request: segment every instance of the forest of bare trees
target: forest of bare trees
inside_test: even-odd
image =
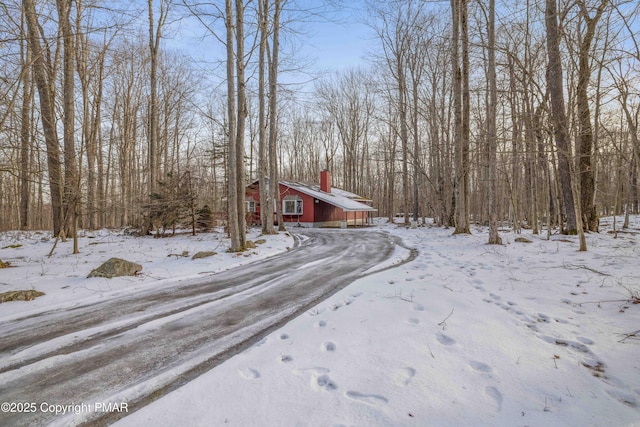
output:
[[[311,73],[309,59],[296,57],[300,43],[313,43],[313,34],[304,35],[305,22],[334,17],[346,3],[293,0],[152,0],[120,3],[97,0],[7,0],[0,7],[0,230],[49,230],[62,237],[75,237],[79,228],[130,227],[145,232],[195,224],[194,212],[206,206],[227,223],[234,251],[244,249],[245,185],[258,178],[265,181],[260,204],[273,208],[277,178],[317,182],[320,170],[331,169],[335,186],[372,198],[381,217],[403,216],[405,222],[430,219],[456,233],[472,233],[474,224],[491,225],[491,243],[500,243],[498,228],[579,234],[598,231],[599,216],[639,213],[640,37],[640,4],[630,0],[416,0],[363,2],[358,14],[370,29],[371,44],[361,66],[326,74]],[[274,233],[270,212],[262,218],[263,233]]]

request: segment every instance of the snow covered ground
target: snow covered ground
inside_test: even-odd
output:
[[[577,237],[560,236],[502,233],[504,246],[488,246],[486,229],[474,228],[472,236],[451,236],[452,231],[428,226],[412,230],[385,223],[377,227],[402,237],[406,245],[420,251],[415,261],[362,278],[256,344],[181,388],[117,422],[121,426],[225,425],[248,426],[331,425],[392,426],[640,426],[640,303],[640,250],[640,217],[635,217],[627,233],[609,234],[612,218],[603,218],[601,234],[587,235],[588,252],[578,252]],[[0,249],[0,258],[19,268],[0,269],[0,291],[35,288],[48,294],[33,301],[0,304],[0,321],[52,307],[82,303],[182,278],[200,276],[285,250],[293,241],[285,235],[272,236],[248,256],[224,254],[225,243],[209,234],[161,239],[135,238],[103,232],[81,241],[81,256],[70,255],[70,243],[59,245],[53,258],[45,259],[52,242],[40,242],[40,236],[9,233],[0,236],[0,248],[22,242],[22,247]],[[143,264],[142,277],[121,279],[84,279],[103,259],[117,255]],[[217,250],[220,254],[197,262],[176,253]],[[527,237],[532,243],[515,242],[516,237]],[[406,256],[406,251],[398,250],[397,257]]]
[[[259,230],[251,229],[246,237],[251,240],[265,239],[267,242],[241,254],[226,253],[230,244],[221,230],[192,236],[186,233],[164,238],[133,237],[120,231],[102,230],[94,232],[82,232],[79,240],[80,254],[72,255],[72,241],[58,242],[53,255],[48,257],[54,243],[49,233],[16,231],[0,233],[0,260],[11,263],[12,268],[0,269],[0,293],[12,290],[24,290],[35,289],[46,294],[28,303],[18,302],[0,304],[0,321],[49,309],[88,303],[150,287],[169,286],[177,280],[195,280],[236,266],[240,266],[285,251],[294,244],[292,237],[283,233],[273,236],[259,236]],[[89,273],[111,257],[122,258],[142,265],[143,269],[137,277],[101,278],[86,279]],[[190,257],[201,251],[216,251],[216,256],[194,260]]]

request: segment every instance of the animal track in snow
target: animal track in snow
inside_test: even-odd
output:
[[[590,345],[594,344],[594,341],[588,338],[584,337],[577,337],[576,339],[582,343],[588,345]]]
[[[383,404],[388,402],[387,398],[383,396],[374,394],[366,394],[355,391],[347,391],[345,394],[347,398],[369,405],[374,406],[378,406],[379,404]]]
[[[336,344],[330,341],[327,341],[322,344],[322,350],[328,352],[334,352],[336,349]]]
[[[287,334],[281,334],[280,337],[281,340],[287,340],[289,337],[289,335]]]
[[[634,408],[638,407],[638,400],[630,393],[625,392],[621,390],[612,389],[607,391],[607,394],[611,397],[617,400],[626,405]]]
[[[476,361],[470,361],[469,364],[473,369],[479,372],[485,373],[489,373],[493,370],[492,369],[488,364],[482,362]]]
[[[424,311],[425,307],[420,304],[416,303],[412,306],[412,310],[417,311]]]
[[[405,386],[409,384],[416,373],[416,369],[409,367],[398,369],[393,379],[394,383],[400,386]]]
[[[310,368],[293,369],[292,372],[297,375],[309,378],[310,384],[312,389],[319,391],[330,391],[334,390],[338,388],[335,382],[334,383],[328,375],[329,369],[322,367],[314,367]]]
[[[315,323],[316,328],[317,327],[321,328],[326,326],[326,321],[322,320],[321,320]]]
[[[244,378],[250,380],[256,379],[260,378],[260,373],[256,369],[250,368],[244,368],[238,370],[240,375]]]
[[[543,313],[538,313],[538,322],[546,323],[550,323],[550,317],[547,315]]]
[[[293,359],[291,356],[287,355],[283,355],[280,357],[280,361],[284,363],[289,363],[294,360]]]
[[[497,410],[500,411],[502,406],[503,397],[499,390],[496,387],[492,386],[488,386],[484,388],[484,393],[487,397],[488,396],[494,400],[497,406]]]
[[[440,344],[448,346],[453,345],[457,342],[452,338],[444,334],[440,333],[436,334],[436,338]]]
[[[312,388],[330,391],[337,389],[337,385],[333,382],[327,374],[323,374],[318,376],[312,374]]]
[[[407,323],[411,325],[416,325],[420,323],[420,320],[416,318],[409,318],[408,320],[407,318]]]
[[[571,348],[578,351],[582,353],[591,353],[589,349],[582,343],[553,337],[546,335],[536,335],[541,339],[546,342],[560,346],[565,347]]]

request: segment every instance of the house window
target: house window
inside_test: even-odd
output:
[[[246,203],[246,211],[248,212],[252,212],[252,213],[256,212],[256,201],[252,200],[247,200]]]
[[[300,199],[283,199],[283,215],[303,215],[303,201]]]

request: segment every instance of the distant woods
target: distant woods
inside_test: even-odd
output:
[[[154,0],[124,4],[95,0],[9,1],[1,3],[0,24],[0,230],[48,229],[63,237],[74,237],[77,229],[132,226],[146,232],[198,225],[197,213],[206,206],[208,218],[224,220],[232,236],[232,250],[243,250],[246,209],[244,186],[258,178],[273,185],[261,187],[261,206],[277,207],[277,178],[316,182],[322,169],[331,169],[334,185],[373,199],[380,216],[420,222],[427,217],[459,234],[473,232],[473,223],[540,233],[554,228],[569,234],[598,231],[598,216],[639,212],[638,190],[640,93],[640,6],[633,0],[530,0],[370,1],[360,15],[370,29],[370,46],[360,67],[319,76],[310,72],[309,59],[296,56],[301,43],[322,43],[303,31],[309,22],[335,18],[336,1],[314,10],[303,0],[215,0],[202,2]],[[261,225],[265,233],[275,232],[266,208]]]

